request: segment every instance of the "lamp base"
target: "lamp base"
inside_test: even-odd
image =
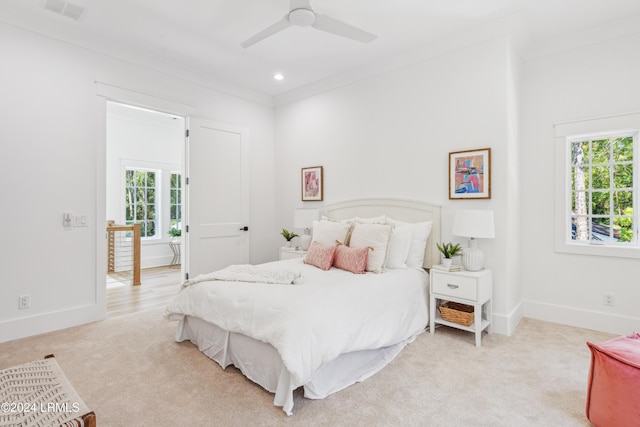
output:
[[[469,248],[465,249],[462,256],[462,263],[465,270],[472,271],[481,271],[484,267],[484,255],[482,251],[477,248],[477,242],[475,239],[471,238],[469,242]]]
[[[300,248],[303,250],[308,250],[309,247],[311,242],[311,238],[312,238],[310,234],[302,234],[304,235],[300,236]]]

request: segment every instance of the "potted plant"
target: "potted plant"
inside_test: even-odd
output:
[[[169,228],[168,233],[172,238],[172,241],[178,240],[176,239],[181,236],[181,229],[175,224],[174,224]]]
[[[444,267],[449,268],[452,262],[452,257],[460,255],[462,252],[462,248],[459,243],[454,244],[450,242],[443,242],[442,244],[436,243],[437,248],[441,253],[443,257],[442,259],[442,263]]]
[[[281,232],[281,234],[285,239],[287,242],[287,246],[291,247],[291,240],[296,237],[298,237],[298,235],[283,228]]]

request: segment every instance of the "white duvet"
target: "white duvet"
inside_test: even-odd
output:
[[[392,269],[380,274],[367,273],[358,275],[335,268],[325,271],[303,263],[300,258],[264,264],[260,266],[275,271],[288,271],[302,274],[297,284],[272,284],[214,280],[198,282],[182,289],[166,308],[165,317],[178,321],[186,315],[195,316],[229,331],[240,333],[272,345],[279,353],[285,366],[290,373],[293,388],[304,385],[319,367],[343,353],[385,347],[396,344],[423,332],[428,322],[426,273],[420,269]]]

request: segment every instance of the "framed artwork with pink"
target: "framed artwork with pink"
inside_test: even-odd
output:
[[[449,152],[449,199],[491,199],[491,169],[490,165],[491,157],[491,148],[485,148],[481,149],[453,152]]]
[[[302,168],[301,179],[302,177],[302,201],[323,201],[323,166],[315,166],[313,167]]]

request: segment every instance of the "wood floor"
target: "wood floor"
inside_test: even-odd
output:
[[[152,308],[164,307],[172,297],[176,295],[182,282],[181,278],[180,266],[158,267],[141,270],[141,286],[131,286],[131,272],[107,274],[107,317],[113,317],[120,316]]]

